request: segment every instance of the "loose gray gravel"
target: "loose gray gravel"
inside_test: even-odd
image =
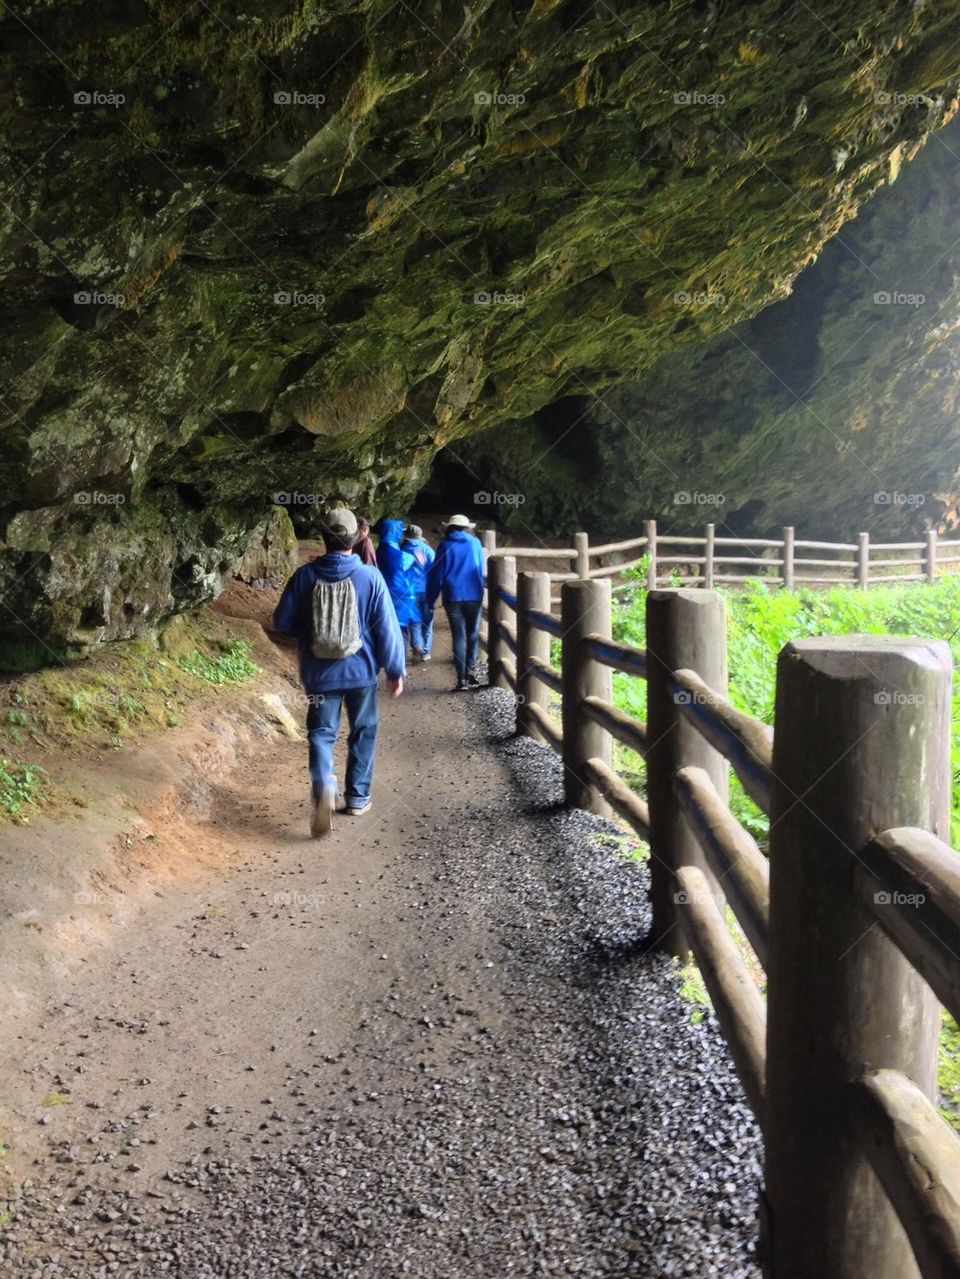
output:
[[[160,1191],[122,1188],[122,1174],[107,1192],[84,1189],[74,1163],[26,1188],[0,1248],[0,1273],[11,1278],[178,1275],[185,1279],[258,1279],[267,1276],[417,1277],[417,1279],[500,1279],[500,1276],[724,1276],[724,1279],[754,1279],[760,1139],[712,1016],[695,1026],[674,965],[662,955],[643,954],[648,925],[647,878],[644,868],[617,854],[622,832],[586,814],[561,808],[561,765],[549,749],[512,736],[513,698],[485,689],[471,697],[472,744],[508,765],[513,782],[488,789],[465,778],[465,804],[417,822],[404,871],[410,926],[424,942],[416,1034],[390,1001],[403,1001],[398,989],[360,1023],[355,1052],[342,1062],[326,1063],[326,1075],[291,1082],[291,1097],[266,1099],[263,1151],[240,1160],[203,1152],[183,1167],[170,1169]],[[488,920],[499,942],[496,952],[476,956],[492,986],[456,962],[458,920],[465,909]],[[342,1082],[330,1087],[332,1064]]]

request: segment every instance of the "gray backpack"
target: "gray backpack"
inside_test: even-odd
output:
[[[332,581],[319,579],[315,582],[312,599],[312,634],[310,648],[313,658],[333,660],[347,658],[359,651],[362,646],[362,640],[356,592],[353,581],[349,578]]]

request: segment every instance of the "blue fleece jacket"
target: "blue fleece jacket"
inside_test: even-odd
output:
[[[485,573],[483,549],[479,539],[462,529],[453,529],[447,533],[440,545],[427,577],[427,607],[434,608],[437,597],[441,595],[445,606],[453,602],[482,601],[485,582]]]
[[[368,686],[376,683],[381,668],[393,679],[405,676],[405,647],[394,607],[380,571],[361,563],[355,554],[329,553],[299,568],[289,580],[274,614],[273,623],[276,631],[297,637],[299,642],[301,680],[308,693],[332,692]],[[319,577],[330,582],[350,576],[357,598],[362,644],[357,654],[341,659],[317,659],[309,652],[313,626],[312,611],[313,588]]]
[[[390,594],[401,626],[407,626],[420,620],[410,574],[416,563],[414,555],[400,548],[406,526],[403,521],[389,518],[381,522],[379,543],[377,551],[377,562]]]
[[[418,598],[426,595],[426,584],[428,572],[435,560],[436,554],[433,548],[423,539],[406,538],[401,545],[401,549],[415,556],[415,563],[410,569],[408,575],[413,595]]]

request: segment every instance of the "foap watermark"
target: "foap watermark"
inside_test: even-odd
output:
[[[126,296],[122,293],[91,291],[82,290],[74,293],[73,300],[75,305],[113,306],[123,308],[126,304]]]
[[[681,490],[676,492],[672,498],[675,505],[689,505],[722,506],[727,499],[724,493],[706,493],[698,491]]]
[[[500,91],[479,91],[474,94],[474,104],[480,106],[523,106],[526,101],[526,96],[522,93],[504,93]]]
[[[926,495],[921,493],[906,493],[895,490],[890,491],[885,490],[874,493],[873,500],[875,505],[905,506],[914,509],[924,505],[926,500]]]
[[[874,94],[874,101],[879,105],[912,106],[918,106],[929,107],[933,105],[932,99],[923,94],[915,94],[877,90]]]
[[[277,491],[272,494],[272,500],[275,505],[288,506],[321,506],[325,504],[326,499],[324,494],[295,491]]]
[[[702,106],[713,107],[723,105],[726,101],[725,95],[717,92],[708,93],[700,90],[680,90],[673,93],[673,102],[678,105],[691,106]]]
[[[78,106],[98,106],[119,107],[126,103],[126,95],[120,92],[95,90],[79,90],[73,93],[73,103]]]
[[[897,290],[881,290],[875,292],[873,296],[873,302],[878,305],[901,306],[910,306],[915,308],[925,304],[926,298],[924,294],[920,293],[904,292]]]
[[[907,893],[900,891],[893,891],[879,890],[873,894],[873,900],[876,905],[908,906],[917,907],[924,905],[927,899],[924,893]]]
[[[672,699],[675,704],[681,706],[689,705],[694,706],[716,706],[721,705],[722,701],[713,691],[703,692],[684,689],[676,689],[672,695]]]
[[[519,307],[525,305],[525,294],[520,293],[493,291],[479,291],[474,294],[473,301],[475,305],[489,306],[500,305]]]
[[[874,695],[873,699],[876,705],[919,706],[926,704],[926,696],[919,693],[907,693],[897,690],[880,689]]]
[[[284,906],[309,907],[313,908],[321,906],[324,902],[324,894],[291,890],[279,890],[272,895],[272,904],[276,906]]]
[[[716,898],[710,893],[706,891],[686,890],[681,890],[674,891],[673,896],[674,903],[682,905],[689,904],[712,905],[717,906]]]
[[[105,506],[123,506],[127,500],[125,494],[119,492],[87,491],[76,491],[73,496],[74,505]]]
[[[298,90],[280,90],[273,93],[273,102],[278,105],[285,105],[319,107],[325,105],[326,99],[324,94],[314,93],[304,93]]]
[[[726,302],[726,295],[720,292],[712,291],[692,291],[681,290],[673,294],[674,304],[688,306],[702,306],[723,307]]]
[[[303,292],[295,290],[287,291],[280,290],[274,293],[273,301],[277,305],[302,306],[311,306],[318,309],[325,305],[325,295],[321,293]]]
[[[476,491],[473,496],[474,505],[511,505],[518,506],[525,503],[525,495],[521,493],[502,493],[498,491]]]
[[[110,906],[116,908],[123,903],[124,895],[118,891],[106,892],[90,889],[76,891],[73,896],[74,905]]]

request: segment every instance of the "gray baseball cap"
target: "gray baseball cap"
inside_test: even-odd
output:
[[[353,512],[346,508],[333,508],[325,513],[323,520],[323,527],[333,534],[344,536],[355,536],[358,531],[357,519]]]

